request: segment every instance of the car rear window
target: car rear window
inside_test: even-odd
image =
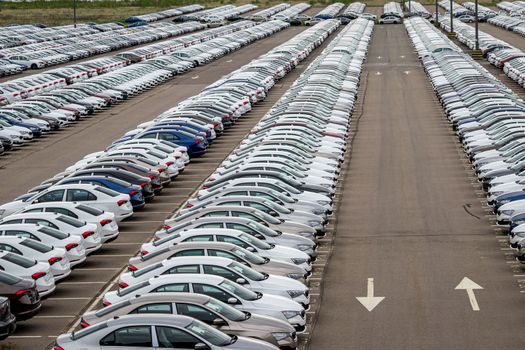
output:
[[[18,277],[2,271],[0,271],[0,282],[10,285],[13,285],[22,281],[22,279]]]
[[[112,197],[115,197],[119,195],[119,193],[107,188],[100,187],[96,187],[95,190],[99,192],[103,193]]]
[[[122,308],[131,304],[130,299],[126,299],[126,300],[108,306],[101,309],[94,314],[98,317],[101,317],[121,308]]]
[[[39,242],[31,239],[26,239],[19,243],[22,245],[30,248],[42,253],[47,253],[53,250],[53,247]]]
[[[14,264],[27,268],[31,267],[37,264],[37,260],[31,260],[16,254],[10,253],[5,254],[1,259],[5,260]]]
[[[38,229],[38,231],[53,237],[61,240],[66,238],[70,235],[49,227],[42,227]]]
[[[124,296],[129,294],[133,292],[149,285],[150,285],[149,281],[144,281],[144,282],[133,285],[128,287],[124,289],[120,289],[117,291],[117,295],[120,296]]]
[[[57,217],[57,220],[78,228],[79,228],[85,225],[86,223],[67,216],[61,216]]]
[[[77,340],[85,336],[93,333],[105,328],[107,328],[107,324],[106,322],[102,322],[88,327],[78,331],[72,333],[71,335],[71,339],[73,340]]]
[[[101,210],[96,208],[80,204],[81,205],[76,206],[76,209],[83,211],[94,216],[98,216],[103,214],[105,212]]]
[[[150,265],[140,269],[132,272],[133,277],[139,277],[151,271],[159,268],[163,266],[162,262],[159,263]]]

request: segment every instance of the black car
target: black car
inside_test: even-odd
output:
[[[5,297],[0,297],[0,340],[4,340],[15,331],[16,327],[16,318],[11,312],[9,299]]]
[[[32,317],[38,313],[41,307],[41,302],[40,297],[36,289],[36,282],[28,279],[23,279],[0,270],[0,296],[8,298],[10,303],[11,312],[15,315],[17,320],[20,321],[28,319]]]

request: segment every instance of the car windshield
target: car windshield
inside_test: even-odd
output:
[[[261,281],[266,279],[265,275],[262,274],[244,265],[234,261],[234,262],[228,265],[228,267],[234,270],[250,280],[257,281]]]
[[[218,300],[214,299],[210,299],[208,302],[204,304],[204,305],[230,320],[235,321],[241,321],[247,319],[246,314]]]
[[[186,327],[184,327],[192,333],[197,335],[216,346],[226,346],[232,343],[233,338],[220,331],[197,320],[195,320]]]
[[[267,250],[271,249],[272,247],[268,244],[248,234],[243,233],[238,237],[245,241],[260,249]]]
[[[245,300],[249,300],[250,301],[259,299],[256,293],[245,288],[235,283],[231,282],[227,280],[224,280],[223,282],[219,284],[219,287],[221,287],[227,290],[237,296]]]
[[[77,206],[76,205],[76,209],[83,211],[91,215],[96,216],[102,215],[105,212],[101,210],[96,208],[81,204]]]
[[[246,225],[248,226],[254,230],[260,232],[264,233],[265,236],[271,237],[275,237],[279,236],[279,234],[273,230],[266,227],[266,226],[259,224],[255,222],[250,222]]]
[[[258,218],[266,222],[268,222],[272,224],[280,224],[281,222],[280,220],[263,212],[259,210],[255,211],[253,211],[252,214]]]

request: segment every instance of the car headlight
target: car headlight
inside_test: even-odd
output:
[[[322,224],[322,222],[317,220],[311,220],[309,221],[308,222],[309,226],[314,227],[314,226],[318,226]]]
[[[298,265],[303,264],[307,262],[307,259],[301,258],[291,258],[291,259],[293,263]]]
[[[493,194],[491,195],[496,197],[504,193],[503,191],[496,191],[492,193]]]
[[[321,209],[314,209],[312,212],[317,215],[321,215],[325,213],[325,210]]]
[[[332,185],[327,183],[323,183],[322,185],[321,183],[321,186],[327,188],[331,188]]]
[[[300,232],[296,234],[300,235],[298,236],[307,237],[312,237],[314,234],[311,232]]]
[[[288,276],[287,277],[291,278],[295,280],[298,280],[304,277],[304,274],[300,273],[290,273],[286,275]]]
[[[514,212],[514,210],[505,210],[501,211],[501,214],[508,216],[512,216],[512,215]]]
[[[304,295],[304,291],[300,290],[288,290],[287,292],[292,298],[296,298],[302,295]]]
[[[290,319],[292,318],[300,315],[300,311],[282,311],[283,315],[288,319]]]
[[[307,244],[301,244],[297,245],[297,248],[302,251],[304,251],[312,249],[312,246]]]
[[[272,335],[276,341],[281,341],[289,337],[291,337],[291,334],[286,332],[273,332]]]

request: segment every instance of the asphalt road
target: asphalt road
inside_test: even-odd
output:
[[[415,349],[523,349],[524,295],[518,281],[524,272],[512,259],[512,254],[505,245],[505,238],[492,222],[478,185],[443,115],[427,78],[419,64],[402,25],[376,26],[361,87],[365,91],[348,171],[344,183],[333,248],[324,279],[321,306],[309,348],[313,350]],[[475,312],[466,291],[454,289],[466,276],[484,288],[473,292],[480,310]],[[373,296],[385,298],[370,313],[355,297],[366,297],[371,278],[375,288]]]
[[[129,258],[137,253],[141,244],[150,239],[156,228],[180,206],[197,187],[208,176],[280,97],[321,50],[318,49],[294,71],[278,83],[270,92],[266,100],[256,105],[254,109],[215,142],[205,156],[193,160],[183,173],[151,203],[131,219],[119,225],[121,234],[117,240],[105,245],[97,254],[90,256],[86,265],[74,270],[70,277],[58,285],[56,292],[45,300],[41,313],[29,321],[19,323],[16,334],[3,341],[0,345],[12,344],[14,349],[44,349],[58,334],[75,328],[78,317],[88,309],[101,307],[100,299],[104,292],[115,287],[114,279],[126,265]],[[149,120],[178,102],[197,93],[204,87],[299,33],[305,27],[292,27],[210,64],[196,69],[135,99],[94,117],[96,120],[87,120],[63,132],[0,159],[0,176],[11,179],[11,185],[0,187],[0,201],[5,201],[59,172],[85,154],[99,150],[126,131],[141,122]]]

